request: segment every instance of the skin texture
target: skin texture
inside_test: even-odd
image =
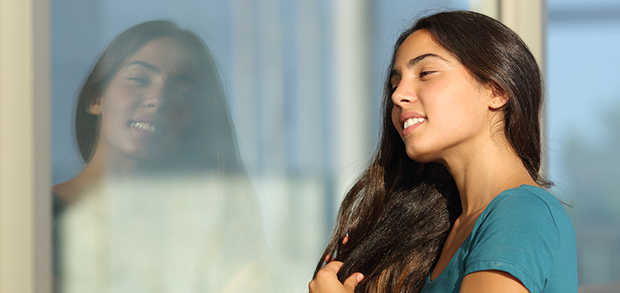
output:
[[[410,35],[396,52],[394,68],[391,77],[393,107],[392,112],[392,122],[402,137],[408,157],[419,162],[437,162],[446,166],[457,185],[463,210],[449,234],[437,264],[430,277],[434,280],[442,272],[463,242],[471,232],[477,218],[495,196],[505,190],[525,184],[536,186],[524,165],[509,143],[504,132],[504,119],[501,108],[510,98],[492,84],[480,84],[471,74],[453,55],[437,44],[430,33],[424,30],[419,30]],[[529,292],[519,281],[507,273],[496,271],[482,271],[465,276],[460,292]],[[351,275],[344,284],[339,283],[335,275],[340,266],[332,262],[320,271],[310,285],[311,292],[355,292],[349,280],[358,273]],[[406,130],[403,126],[404,118],[416,117],[426,119]]]

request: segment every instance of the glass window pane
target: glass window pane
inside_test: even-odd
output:
[[[343,193],[371,155],[378,131],[380,90],[391,47],[401,29],[421,14],[448,8],[466,9],[469,1],[343,1],[344,5],[364,8],[356,15],[356,10],[336,10],[334,2],[326,0],[144,1],[91,0],[81,1],[52,0],[53,181],[56,202],[55,235],[55,264],[56,286],[63,292],[305,292],[331,232],[334,217]],[[368,97],[359,99],[359,110],[334,107],[341,98],[335,94],[342,85],[336,81],[338,51],[348,49],[338,43],[335,25],[340,13],[351,13],[369,28],[355,36],[369,47],[366,57],[356,60],[371,82],[353,81]],[[344,111],[352,112],[367,126],[358,127],[340,119]],[[356,148],[351,161],[342,160],[338,152],[349,147],[348,143]],[[361,140],[360,144],[341,139],[343,132]],[[172,22],[142,23],[162,19]]]
[[[550,170],[551,178],[556,184],[555,193],[574,207],[567,209],[574,223],[577,234],[579,283],[583,286],[604,283],[616,283],[620,281],[620,202],[617,195],[620,190],[617,177],[620,160],[617,149],[620,117],[618,113],[620,97],[620,75],[617,69],[620,59],[616,49],[620,44],[620,4],[616,1],[570,1],[548,0],[548,46],[547,51],[548,125]]]

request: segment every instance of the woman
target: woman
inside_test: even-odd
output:
[[[240,160],[218,73],[213,57],[199,37],[169,21],[149,21],[130,28],[119,35],[105,50],[95,65],[79,93],[75,121],[76,139],[86,166],[76,177],[53,187],[55,198],[55,273],[62,281],[62,292],[136,291],[187,292],[243,292],[239,288],[262,293],[268,271],[263,258],[265,252],[256,207]]]
[[[321,270],[321,262],[309,287],[311,292],[504,292],[577,292],[576,255],[574,228],[558,200],[542,188],[551,185],[539,175],[541,151],[540,142],[540,111],[543,99],[540,73],[535,60],[521,39],[512,31],[496,20],[474,12],[457,11],[440,13],[423,18],[402,34],[396,43],[385,86],[383,130],[380,147],[370,167],[347,195],[341,207],[335,231],[323,257],[328,264]]]

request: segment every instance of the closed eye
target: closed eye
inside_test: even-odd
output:
[[[138,84],[139,85],[149,85],[151,83],[149,79],[148,78],[140,77],[131,77],[127,79]]]
[[[419,73],[419,77],[420,79],[425,77],[435,72],[436,71],[422,71]]]

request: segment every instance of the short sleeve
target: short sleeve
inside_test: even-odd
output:
[[[479,218],[475,229],[472,233],[470,251],[465,266],[465,275],[478,271],[491,270],[497,270],[506,272],[517,278],[531,292],[542,292],[553,265],[556,252],[560,237],[552,209],[557,208],[534,194],[529,192],[516,192],[506,191],[496,198]]]

